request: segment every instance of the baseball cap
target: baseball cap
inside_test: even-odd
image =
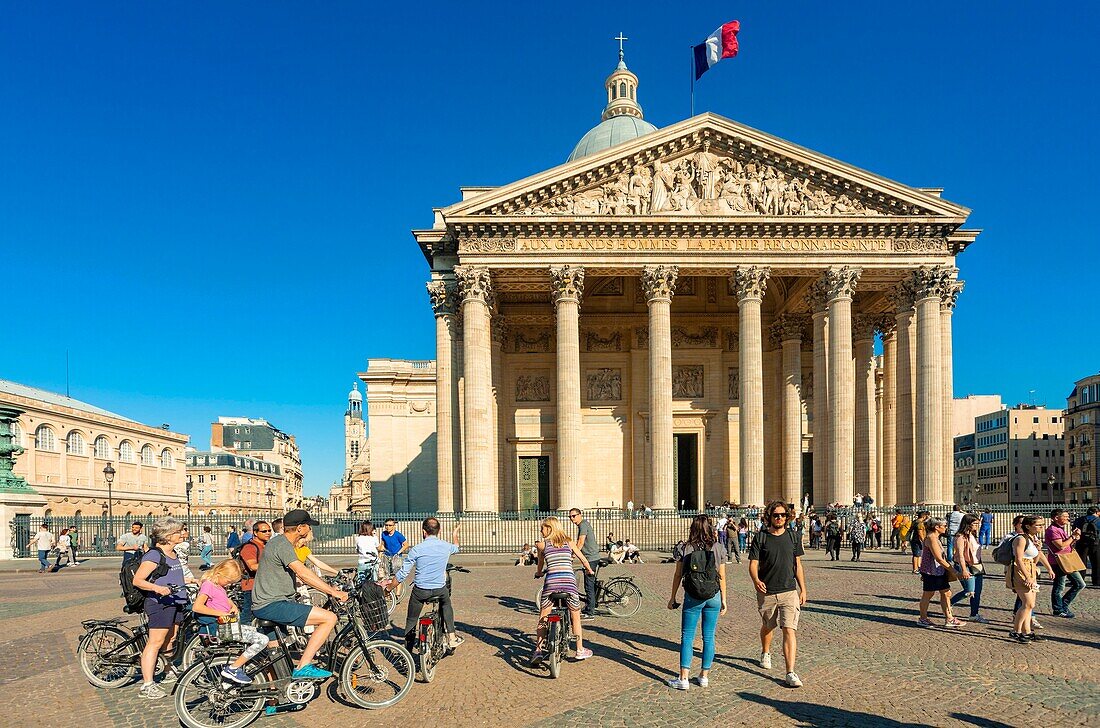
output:
[[[295,509],[286,513],[283,519],[284,528],[292,528],[301,525],[319,526],[319,522],[311,518],[310,514],[305,509]]]

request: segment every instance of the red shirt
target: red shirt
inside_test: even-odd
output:
[[[255,550],[255,560],[258,566],[264,547],[263,543],[253,538],[244,544],[240,550],[241,561],[245,561],[245,567],[247,568],[247,562],[244,557],[252,557],[252,551]],[[247,570],[241,582],[241,588],[244,592],[253,590],[255,572]]]

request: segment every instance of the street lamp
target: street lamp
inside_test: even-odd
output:
[[[112,485],[116,472],[109,461],[102,471],[107,486],[108,494],[108,524],[107,529],[108,543],[113,546],[113,506]]]
[[[193,486],[192,476],[189,473],[186,477],[185,489],[188,527],[191,525],[191,494]]]
[[[269,487],[265,493],[268,503],[268,510],[270,515],[273,511],[272,510],[272,500],[275,494]]]
[[[1051,500],[1052,508],[1055,502],[1054,485],[1055,487],[1056,478],[1054,474],[1050,473],[1048,477],[1048,482],[1050,490]]]

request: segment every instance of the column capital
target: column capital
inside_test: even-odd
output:
[[[807,303],[812,314],[823,314],[827,312],[827,301],[828,297],[823,281],[819,278],[811,283],[806,294]]]
[[[436,279],[428,282],[426,286],[435,316],[453,315],[456,310],[456,286],[453,280]]]
[[[963,290],[965,283],[957,279],[949,282],[941,300],[941,305],[942,309],[952,313],[957,303],[958,296]]]
[[[829,267],[822,275],[821,280],[828,302],[840,299],[852,299],[856,285],[862,273],[862,268],[845,266]]]
[[[659,266],[647,266],[643,269],[641,278],[644,292],[647,303],[661,300],[670,301],[673,295],[680,269],[676,266],[657,265]]]
[[[738,266],[730,277],[734,291],[739,303],[750,299],[762,300],[766,292],[767,282],[771,274],[771,268],[764,266]]]
[[[583,292],[585,268],[576,266],[550,266],[551,284],[551,298],[554,303],[564,300],[579,303]]]
[[[950,286],[955,280],[957,269],[949,266],[921,266],[913,271],[910,279],[914,297],[914,302],[929,299],[935,299],[942,300],[946,295]]]
[[[770,335],[774,343],[781,345],[785,341],[793,341],[801,343],[803,336],[803,332],[806,325],[806,318],[803,316],[788,314],[783,314],[775,319],[770,328]]]
[[[488,267],[475,267],[459,266],[454,269],[457,282],[457,286],[463,302],[470,300],[476,300],[491,306],[493,302],[493,295],[491,277]]]
[[[876,317],[874,326],[876,330],[885,340],[895,335],[897,326],[896,317],[889,314],[881,314]]]
[[[860,313],[853,316],[853,323],[852,327],[853,341],[870,340],[874,340],[875,330],[880,319],[879,315]]]
[[[914,307],[914,292],[911,279],[907,278],[898,282],[887,294],[887,295],[894,305],[896,313],[898,316],[911,311]]]

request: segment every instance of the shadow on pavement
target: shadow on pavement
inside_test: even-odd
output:
[[[528,660],[534,649],[534,641],[532,636],[519,629],[507,627],[497,628],[485,628],[472,624],[460,622],[456,622],[456,630],[468,635],[496,649],[497,653],[511,668],[533,676],[538,676],[542,673],[541,669],[528,667]]]
[[[1014,728],[1012,725],[998,721],[978,716],[962,713],[955,712],[950,714],[950,717],[972,726],[976,726],[979,728]]]
[[[732,658],[724,656],[718,655],[715,658],[715,663],[723,665],[733,669],[741,671],[754,677],[769,681],[781,686],[786,686],[785,678],[779,678],[762,670],[755,659],[743,657]],[[782,662],[783,658],[780,656],[778,661]],[[781,644],[778,639],[776,645]],[[773,650],[777,648],[773,644]]]
[[[852,711],[839,708],[798,701],[787,701],[746,692],[739,692],[738,696],[744,700],[761,704],[770,707],[799,722],[800,726],[859,726],[859,728],[933,728],[930,724],[903,722],[865,712]]]
[[[522,613],[529,614],[537,614],[540,610],[534,601],[526,600],[510,596],[499,596],[487,594],[483,597],[490,599],[496,599],[501,607]]]
[[[609,658],[628,667],[641,675],[656,680],[663,680],[672,673],[672,669],[657,672],[659,668],[650,662],[642,660],[637,656],[613,646],[614,642],[637,650],[639,644],[666,652],[669,665],[678,662],[680,644],[669,640],[649,635],[612,629],[604,626],[588,623],[583,627],[587,635],[599,635],[608,639],[597,640],[586,637],[585,645],[597,655]]]

